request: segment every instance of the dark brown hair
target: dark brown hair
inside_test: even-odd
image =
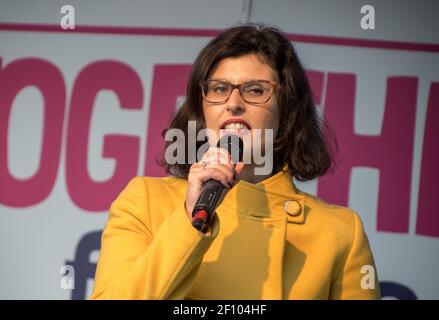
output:
[[[292,176],[301,181],[311,180],[326,173],[332,162],[332,153],[327,140],[328,134],[332,134],[328,127],[319,116],[313,100],[312,92],[304,70],[292,44],[277,28],[265,26],[260,24],[246,24],[229,28],[210,41],[206,47],[200,52],[193,65],[189,76],[186,101],[170,121],[169,128],[163,131],[163,138],[168,129],[175,128],[182,129],[187,140],[188,136],[188,121],[196,120],[196,132],[206,127],[202,106],[202,97],[199,84],[201,80],[206,80],[221,60],[232,57],[239,57],[250,54],[255,54],[265,63],[277,72],[279,83],[277,99],[280,120],[278,133],[274,140],[273,153],[273,173],[279,172],[286,163]],[[187,162],[188,156],[186,153],[186,164],[169,164],[162,160],[160,165],[164,166],[167,173],[186,178],[191,165]],[[197,150],[205,142],[197,142]],[[174,141],[167,141],[167,147]]]

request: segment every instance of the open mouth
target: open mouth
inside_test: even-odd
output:
[[[251,127],[245,120],[241,119],[229,119],[225,121],[221,127],[221,131],[224,131],[225,133],[244,134],[250,131]]]

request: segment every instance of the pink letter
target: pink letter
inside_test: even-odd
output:
[[[439,172],[438,168],[439,162],[439,125],[439,83],[433,83],[430,88],[430,92],[423,143],[423,147],[420,182],[420,187],[418,201],[418,210],[416,232],[418,234],[435,237],[439,237],[439,210],[438,199],[434,198],[438,195],[437,191],[439,179]]]
[[[47,61],[35,58],[27,58],[15,61],[0,70],[0,186],[0,203],[15,207],[24,207],[34,205],[42,201],[50,194],[56,178],[59,162],[62,137],[62,131],[65,108],[65,86],[62,74],[56,66]],[[13,101],[16,96],[20,91],[29,86],[36,86],[43,96],[44,100],[44,113],[43,136],[41,155],[37,172],[31,177],[27,179],[16,179],[9,173],[7,162],[8,147],[19,148],[21,146],[8,146],[8,137],[9,117]]]
[[[186,96],[186,84],[191,66],[189,65],[156,65],[154,68],[154,76],[153,80],[151,101],[149,113],[149,117],[144,174],[148,176],[154,176],[159,177],[165,175],[164,170],[157,164],[157,160],[164,155],[164,148],[165,142],[161,134],[164,129],[167,128],[169,121],[175,112],[177,96]]]
[[[91,211],[99,211],[106,210],[130,179],[137,174],[139,151],[139,138],[125,135],[108,135],[104,137],[103,158],[116,158],[116,168],[112,177],[105,182],[95,182],[89,176],[87,166],[87,154],[92,111],[96,95],[101,90],[107,89],[112,90],[117,94],[122,109],[142,109],[143,93],[141,82],[135,71],[127,65],[113,61],[102,61],[91,64],[84,68],[78,76],[74,84],[70,109],[67,143],[66,164],[67,185],[71,198],[80,208]]]
[[[309,70],[306,71],[306,73],[313,93],[314,103],[319,106],[322,102],[321,100],[322,96],[324,77],[324,73],[319,71]]]
[[[355,167],[371,167],[378,168],[380,173],[377,230],[393,232],[408,232],[409,220],[411,179],[417,87],[417,79],[412,77],[392,77],[388,79],[387,93],[382,131],[380,137],[370,137],[354,133],[355,74],[328,74],[325,108],[325,117],[335,131],[340,148],[335,171],[319,179],[318,186],[318,194],[323,198],[338,204],[347,205],[351,170]],[[364,190],[366,196],[375,190]]]

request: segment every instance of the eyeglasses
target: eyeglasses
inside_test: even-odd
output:
[[[263,80],[254,80],[235,85],[223,80],[207,80],[199,82],[202,90],[202,95],[205,101],[209,103],[219,104],[224,103],[228,100],[232,92],[236,88],[238,89],[243,100],[248,103],[255,104],[263,104],[269,100],[273,92],[276,85],[275,81]]]

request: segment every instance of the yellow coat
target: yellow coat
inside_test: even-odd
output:
[[[134,178],[112,204],[108,222],[102,235],[102,246],[97,268],[92,299],[376,299],[380,297],[379,288],[376,272],[361,270],[364,265],[375,267],[368,240],[359,217],[354,211],[344,207],[328,204],[313,196],[297,189],[287,171],[282,171],[256,185],[241,180],[227,195],[217,210],[218,217],[214,221],[212,231],[206,235],[196,230],[187,218],[184,208],[187,180],[174,177],[157,178],[143,177]]]

